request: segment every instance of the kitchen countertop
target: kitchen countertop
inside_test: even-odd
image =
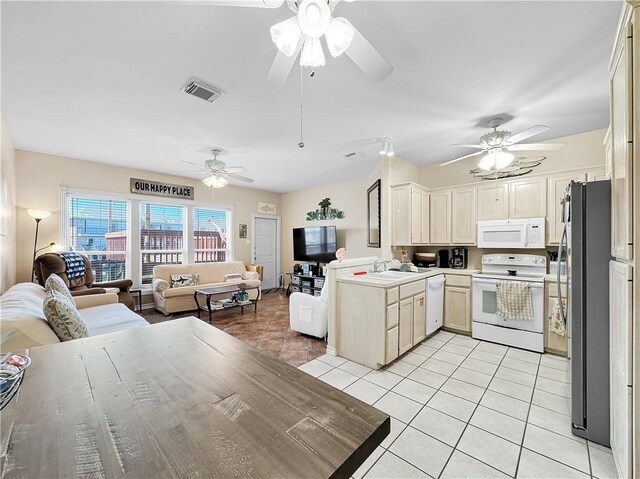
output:
[[[367,274],[363,275],[356,275],[350,274],[339,277],[335,280],[338,282],[357,284],[383,288],[390,288],[417,281],[441,274],[448,274],[465,275],[469,276],[478,271],[475,269],[462,269],[440,268],[428,268],[428,271],[424,272],[413,273],[404,277],[386,280],[378,279]]]
[[[470,276],[476,273],[480,272],[480,270],[473,268],[458,269],[450,268],[429,268],[430,271],[435,271],[439,274],[465,275]]]

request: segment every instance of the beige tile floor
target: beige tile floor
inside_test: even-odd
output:
[[[358,470],[353,477],[388,478],[430,477],[435,478],[617,478],[610,449],[571,435],[569,365],[567,359],[507,347],[441,331],[383,370],[375,371],[342,358],[324,355],[298,368],[388,413],[392,418],[391,433]]]

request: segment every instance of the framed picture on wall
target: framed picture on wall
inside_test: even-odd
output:
[[[367,247],[380,248],[381,246],[381,195],[381,181],[379,178],[367,191],[368,230],[368,234]]]
[[[239,238],[244,239],[248,238],[247,237],[247,225],[245,224],[240,224],[239,227]]]

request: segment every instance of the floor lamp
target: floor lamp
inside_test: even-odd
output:
[[[32,264],[32,276],[31,281],[33,282],[35,278],[35,265],[36,253],[45,248],[41,248],[39,251],[37,248],[38,236],[39,224],[41,220],[45,219],[50,216],[51,212],[49,211],[43,210],[27,209],[28,215],[33,218],[36,222],[35,236],[33,253]],[[55,243],[52,243],[46,247],[51,246]]]

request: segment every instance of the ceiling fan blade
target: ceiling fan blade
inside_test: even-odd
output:
[[[181,171],[173,173],[174,174],[178,175],[183,174],[207,174],[208,172],[209,171],[201,170],[199,171]]]
[[[485,153],[484,149],[483,151],[476,152],[471,154],[460,157],[443,163],[439,164],[439,166],[445,166],[465,159],[480,155]]]
[[[234,166],[232,167],[226,167],[225,170],[228,173],[244,172],[248,171],[247,168],[246,168],[242,166]]]
[[[557,150],[563,147],[565,143],[532,143],[530,144],[520,144],[508,146],[506,150],[513,151],[548,151]]]
[[[206,167],[201,163],[196,163],[184,160],[181,160],[181,162],[185,163],[199,167],[203,169],[203,171],[206,171]]]
[[[255,180],[251,178],[231,173],[232,174],[227,174],[226,176],[242,181],[250,183],[253,183]]]
[[[186,1],[179,1],[175,2],[187,5],[209,6],[229,6],[246,7],[269,8],[278,8],[284,4],[284,0],[190,0]]]
[[[472,148],[483,149],[483,146],[481,145],[462,144],[461,144],[454,144],[449,146],[454,147],[459,147]]]
[[[550,129],[550,127],[542,125],[537,125],[532,127],[517,134],[513,135],[506,140],[506,143],[510,145],[517,143],[531,137],[542,133]]]
[[[352,42],[345,52],[358,67],[366,74],[373,79],[378,82],[382,80],[392,73],[393,67],[357,29],[347,20],[343,18],[343,21],[352,27],[354,32],[354,36]]]
[[[290,57],[278,50],[270,69],[266,78],[265,83],[268,88],[275,88],[284,84],[292,69],[302,46],[302,41],[300,41],[294,54]]]

